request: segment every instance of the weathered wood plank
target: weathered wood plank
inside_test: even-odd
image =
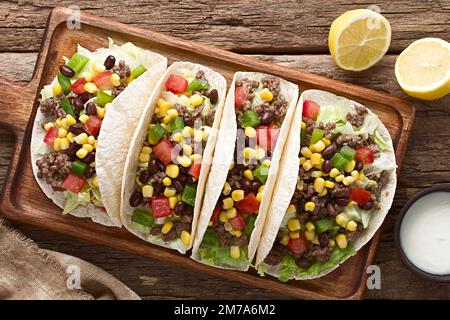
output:
[[[338,0],[331,3],[325,0],[296,1],[292,0],[282,1],[273,0],[251,1],[228,0],[220,1],[194,0],[177,1],[163,0],[159,1],[153,0],[142,1],[132,0],[126,2],[126,14],[123,14],[124,4],[120,2],[99,0],[95,1],[79,1],[79,7],[87,12],[119,21],[142,26],[146,28],[190,40],[195,40],[240,52],[289,53],[328,53],[327,41],[329,26],[338,15],[350,9],[370,7],[374,1],[364,0],[355,3],[349,0]],[[381,11],[391,22],[393,33],[391,52],[399,52],[415,39],[427,36],[441,37],[449,41],[450,19],[450,4],[448,0],[430,1],[423,0],[415,1],[389,1],[385,0],[376,2]],[[75,4],[68,0],[22,0],[20,1],[1,1],[0,6],[0,51],[36,51],[39,47],[48,14],[53,6],[67,6]]]
[[[450,158],[450,149],[446,148],[445,143],[450,137],[447,125],[450,118],[450,96],[435,102],[423,102],[413,100],[417,108],[416,119],[399,182],[393,208],[384,225],[384,232],[376,260],[382,271],[382,290],[369,290],[367,294],[368,298],[450,298],[450,285],[430,283],[417,278],[402,266],[396,254],[393,242],[393,233],[396,215],[406,200],[419,190],[436,183],[447,183],[446,177],[450,171],[450,165],[446,159]],[[71,254],[91,262],[111,273],[128,285],[144,298],[214,298],[229,299],[238,297],[247,298],[275,299],[284,297],[273,293],[206,275],[190,270],[102,246],[95,245],[29,226],[21,225],[18,227],[43,247]],[[327,55],[285,55],[281,56],[257,56],[258,58],[313,72],[396,94],[404,95],[396,83],[393,71],[396,56],[388,55],[377,65],[368,71],[360,73],[352,73],[338,69]],[[19,81],[26,81],[30,79],[36,55],[35,53],[0,53],[0,75]],[[10,134],[0,130],[0,184],[3,185],[13,140]]]

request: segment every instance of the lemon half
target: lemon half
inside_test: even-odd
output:
[[[346,12],[337,18],[331,25],[329,36],[329,46],[330,52],[336,64],[345,70],[360,71],[367,69],[379,61],[385,54],[390,46],[391,38],[391,28],[387,19],[380,14],[368,9],[359,9]]]
[[[436,38],[425,38],[416,41],[409,45],[399,56],[395,65],[395,75],[400,86],[406,93],[414,97],[426,100],[433,100],[442,97],[450,92],[450,44],[442,39]]]

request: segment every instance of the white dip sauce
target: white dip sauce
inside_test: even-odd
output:
[[[426,272],[437,275],[446,275],[450,274],[450,192],[433,192],[418,199],[408,210],[403,218],[400,229],[400,240],[403,250],[410,262],[420,269]]]

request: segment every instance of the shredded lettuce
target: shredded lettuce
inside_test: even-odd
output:
[[[371,211],[359,209],[357,206],[353,205],[349,205],[344,208],[343,213],[348,219],[351,219],[362,223],[364,228],[366,228],[369,224],[371,216]]]
[[[268,268],[268,265],[264,263],[260,263],[257,268],[257,273],[262,277],[264,277],[267,272]]]
[[[377,144],[379,147],[381,151],[391,151],[391,148],[389,144],[385,141],[381,135],[378,130],[375,130],[374,135],[374,140]]]
[[[66,200],[63,212],[63,214],[66,214],[71,212],[81,205],[82,206],[86,206],[89,202],[90,204],[91,197],[89,192],[83,191],[77,194],[74,193],[69,191],[65,191],[64,194]]]
[[[337,126],[342,125],[346,123],[346,114],[354,110],[350,104],[343,102],[336,105],[322,105],[316,122],[321,122],[325,123],[332,122],[336,123]]]

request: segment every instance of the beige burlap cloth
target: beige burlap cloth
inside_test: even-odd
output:
[[[60,300],[64,299],[91,300],[95,299],[108,300],[115,299],[119,300],[134,299],[140,299],[135,293],[115,278],[103,270],[77,258],[63,254],[40,249],[34,242],[5,224],[4,220],[0,219],[0,299],[17,299]]]

